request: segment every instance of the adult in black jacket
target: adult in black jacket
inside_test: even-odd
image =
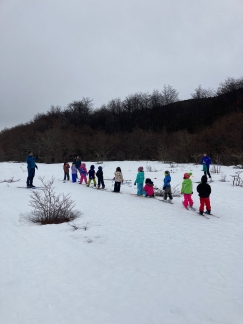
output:
[[[211,191],[211,187],[207,182],[207,176],[203,175],[201,179],[201,183],[197,186],[197,191],[199,195],[200,199],[200,206],[199,211],[201,215],[203,214],[204,210],[204,205],[206,205],[206,213],[209,214],[211,213],[210,197]]]

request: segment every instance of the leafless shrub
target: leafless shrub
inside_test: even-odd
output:
[[[219,174],[221,171],[221,165],[214,164],[211,169],[211,173]]]
[[[20,181],[20,179],[16,180],[14,180],[14,177],[9,178],[11,179],[1,180],[0,183],[8,182],[6,183],[11,183],[15,182]]]
[[[239,171],[235,172],[235,175],[232,175],[233,179],[232,178],[233,182],[233,186],[239,186],[243,187],[243,180],[240,176],[240,175],[243,171]]]
[[[171,188],[172,196],[175,197],[180,197],[181,195],[179,188],[178,190],[179,184],[177,184],[177,185]]]
[[[157,188],[154,190],[155,196],[163,197],[164,195],[164,190],[161,188]]]
[[[80,211],[73,211],[74,203],[71,199],[69,194],[55,194],[53,186],[54,178],[51,178],[51,180],[45,182],[43,177],[39,177],[40,180],[44,189],[42,190],[34,190],[30,196],[31,200],[29,205],[34,208],[30,220],[35,223],[39,223],[43,225],[48,224],[56,224],[73,221],[75,219],[80,215]]]
[[[221,173],[220,177],[221,177],[219,181],[224,182],[226,182],[226,179],[227,175],[226,175],[222,173]]]
[[[74,229],[72,230],[76,230],[80,229],[77,225],[73,223],[73,224],[68,223],[68,225],[72,227]]]
[[[88,222],[87,224],[81,227],[82,230],[83,228],[86,232],[88,228]]]
[[[170,168],[174,168],[179,166],[174,162],[169,162],[170,166]]]
[[[173,197],[179,197],[181,196],[180,191],[178,188],[179,186],[179,184],[175,185],[177,186],[171,187],[171,192]],[[155,192],[155,196],[163,197],[164,195],[164,189],[162,188],[157,188],[153,191]]]
[[[157,172],[158,171],[153,165],[153,167],[150,165],[146,165],[146,171],[149,172]]]
[[[214,160],[215,160],[215,164],[213,164],[211,171],[212,173],[219,174],[221,171],[221,167],[222,163],[221,162],[221,158],[220,154],[217,154]]]

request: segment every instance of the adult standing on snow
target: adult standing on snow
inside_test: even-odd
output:
[[[38,169],[37,164],[36,166],[35,162],[38,156],[34,157],[32,151],[29,151],[28,154],[27,158],[26,156],[27,168],[28,173],[27,182],[27,188],[34,188],[35,186],[33,184],[33,179],[35,175],[35,168]]]
[[[205,177],[206,176],[208,175],[210,179],[210,183],[212,181],[210,172],[209,171],[210,166],[211,162],[211,160],[209,156],[205,153],[204,153],[200,163],[205,167],[205,164],[206,166],[205,170],[206,169],[204,172]]]
[[[81,164],[81,160],[79,156],[77,155],[74,160],[73,163],[75,163],[76,168],[78,171],[81,177],[80,168]]]

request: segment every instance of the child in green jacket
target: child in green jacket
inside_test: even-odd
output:
[[[192,173],[185,173],[184,176],[181,189],[181,194],[185,195],[184,196],[184,199],[183,204],[186,209],[190,208],[187,206],[189,205],[192,209],[193,205],[192,195],[193,193],[193,187],[192,180],[190,179],[190,175],[191,177]]]

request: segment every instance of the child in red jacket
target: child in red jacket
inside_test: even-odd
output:
[[[69,182],[69,172],[70,166],[68,162],[64,162],[63,168],[64,172],[64,180],[62,181],[65,181],[67,179]]]

